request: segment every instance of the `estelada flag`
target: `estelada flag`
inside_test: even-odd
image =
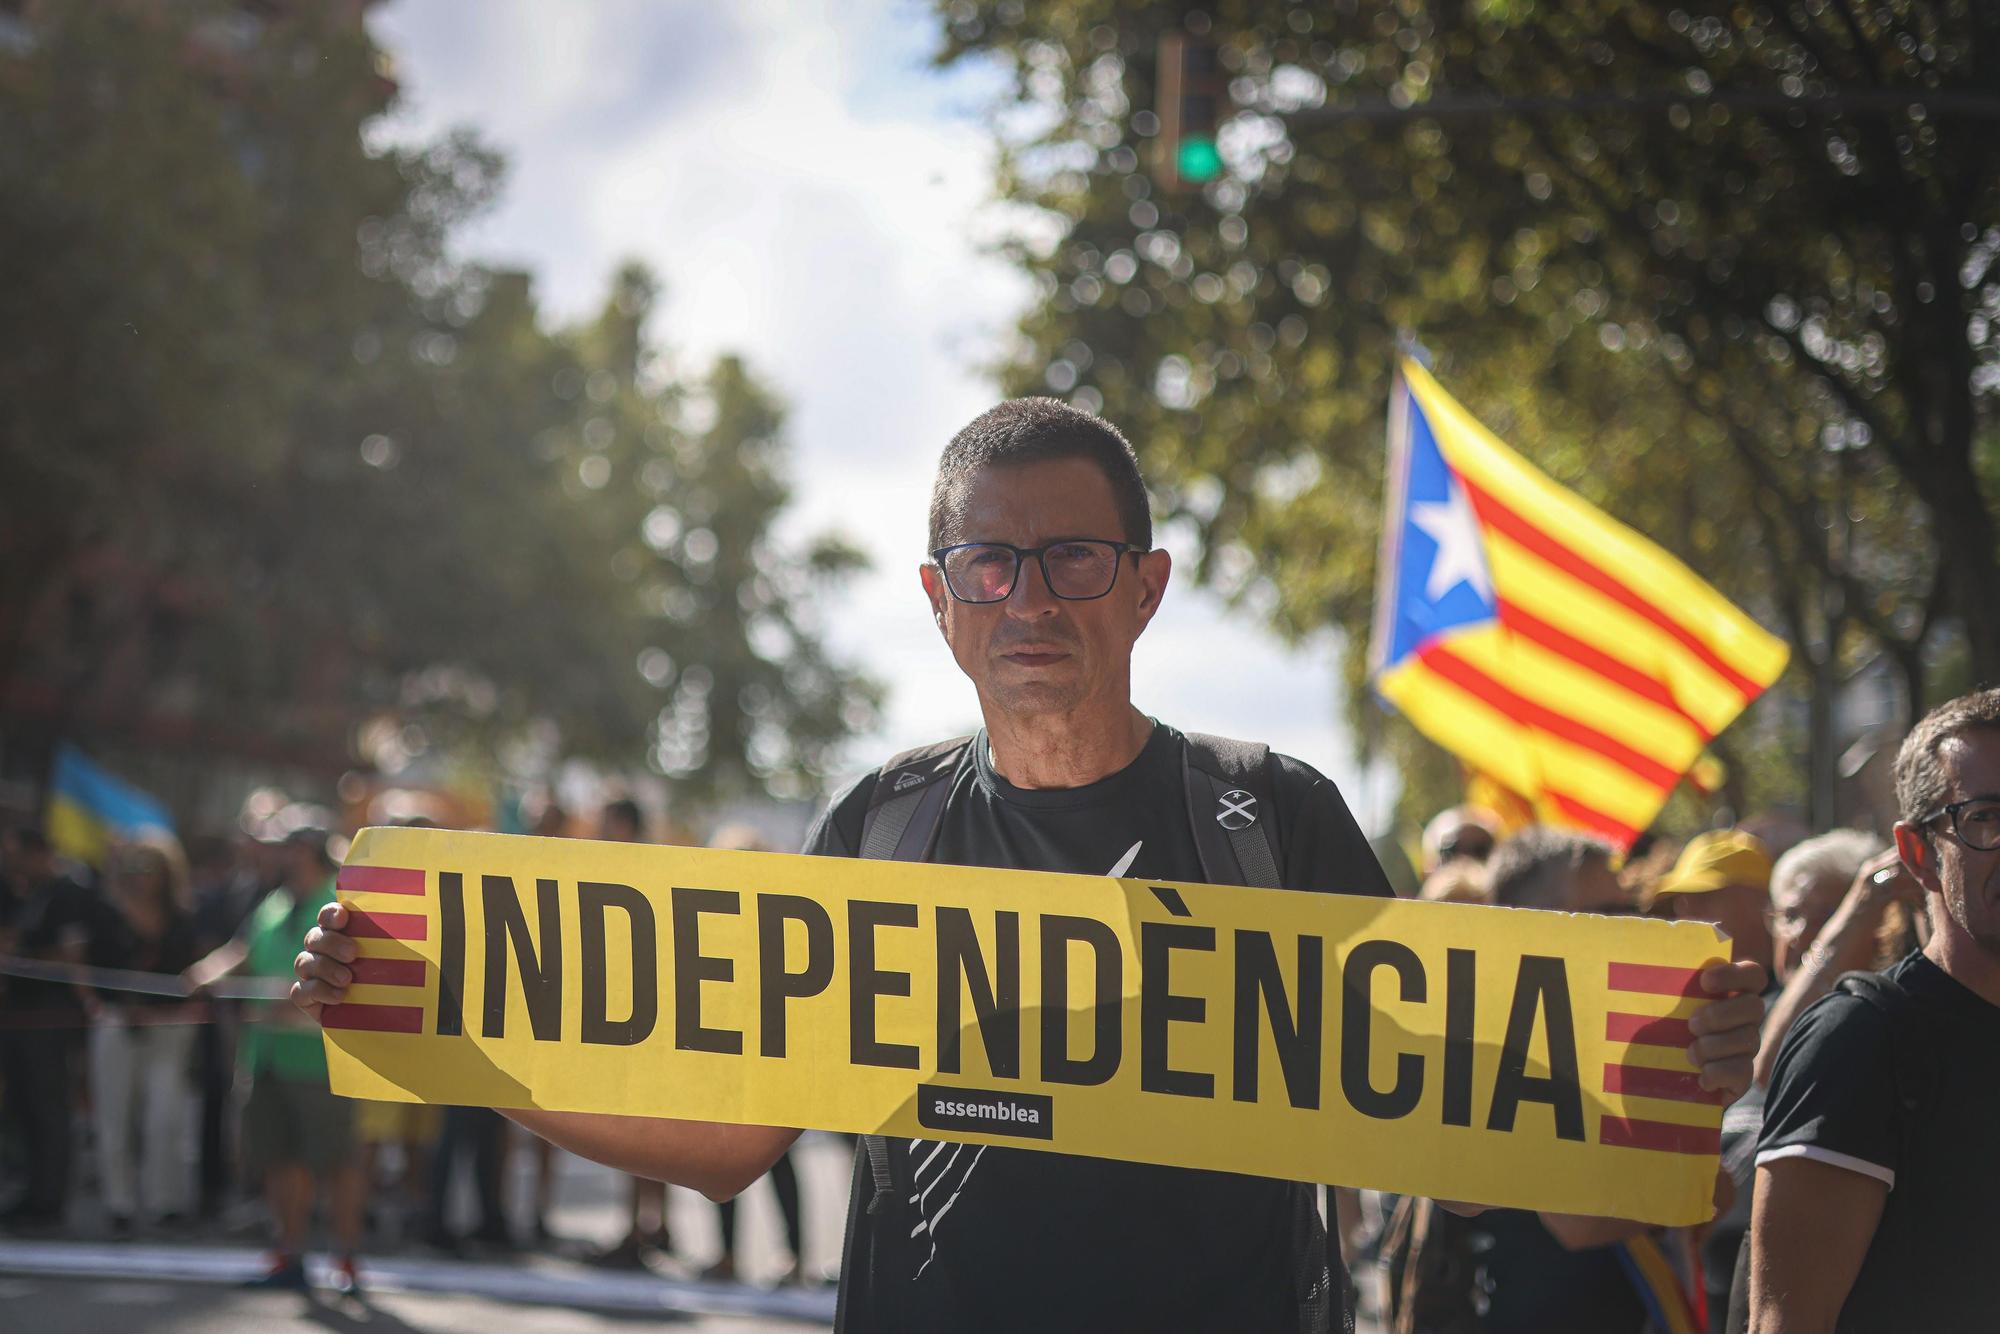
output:
[[[1678,559],[1545,476],[1481,425],[1420,366],[1406,357],[1391,400],[1389,473],[1371,664],[1375,688],[1421,731],[1471,767],[1532,801],[1541,821],[1587,829],[1625,848],[1650,823],[1679,779],[1702,757],[1703,747],[1779,676],[1789,650]]]

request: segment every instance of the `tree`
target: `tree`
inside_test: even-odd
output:
[[[1364,627],[1380,493],[1379,425],[1397,333],[1418,330],[1466,403],[1556,476],[1666,545],[1794,640],[1802,666],[1790,686],[1824,702],[1839,668],[1876,649],[1893,656],[1916,704],[1957,651],[1974,677],[2000,676],[1995,513],[2000,471],[1990,407],[2000,380],[2000,177],[1990,145],[2000,105],[1982,71],[2000,48],[2000,16],[1973,2],[1639,7],[1596,0],[1307,7],[1265,3],[1156,7],[1143,25],[1121,24],[1108,3],[943,4],[947,61],[980,51],[1011,59],[1036,132],[1011,139],[1002,192],[1044,212],[1056,241],[1015,250],[1041,286],[1007,382],[1070,394],[1132,428],[1169,507],[1200,525],[1203,573],[1273,612],[1283,628]],[[1162,193],[1145,170],[1157,36],[1169,27],[1217,43],[1239,114],[1222,135],[1228,174],[1198,193]]]
[[[0,737],[8,767],[32,778],[57,739],[334,774],[361,759],[439,750],[489,754],[511,737],[557,729],[562,750],[625,766],[661,758],[655,730],[703,670],[730,684],[712,705],[709,745],[677,776],[693,797],[765,784],[790,794],[817,782],[841,736],[870,715],[873,687],[826,656],[794,596],[815,570],[839,571],[838,546],[799,555],[777,549],[766,530],[785,500],[776,406],[736,362],[692,386],[669,375],[647,332],[656,293],[642,270],[619,274],[603,317],[574,331],[544,328],[527,277],[455,261],[452,235],[500,190],[503,163],[468,134],[410,148],[371,148],[370,126],[394,96],[379,53],[350,9],[219,4],[33,7],[1,64],[0,195]],[[682,546],[656,551],[642,541],[653,510],[711,493],[710,530],[746,544],[721,577]],[[694,395],[757,405],[753,435],[681,429],[677,413]],[[659,584],[682,576],[704,589],[700,625],[683,631],[661,603]],[[762,480],[744,488],[700,479],[735,469]],[[775,705],[754,696],[781,679],[791,692]]]
[[[723,355],[700,377],[671,377],[644,334],[659,299],[655,283],[643,267],[627,265],[599,319],[567,338],[583,363],[598,366],[582,383],[592,411],[563,447],[580,491],[595,494],[596,515],[612,545],[611,567],[639,610],[641,638],[636,675],[666,698],[647,732],[647,763],[673,781],[679,796],[699,802],[763,791],[796,798],[814,791],[845,737],[872,724],[880,698],[879,687],[835,660],[820,636],[813,611],[830,584],[866,565],[860,551],[826,534],[796,552],[782,546],[772,528],[789,501],[782,407],[737,356]]]

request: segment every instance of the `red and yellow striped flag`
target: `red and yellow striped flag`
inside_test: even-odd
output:
[[[1703,747],[1779,676],[1788,658],[1787,647],[1666,551],[1550,480],[1484,428],[1420,366],[1406,359],[1391,404],[1389,490],[1372,655],[1375,687],[1423,732],[1472,767],[1532,801],[1541,821],[1592,830],[1624,848],[1650,823],[1674,786],[1703,755]]]

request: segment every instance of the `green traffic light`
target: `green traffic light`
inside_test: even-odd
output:
[[[1176,157],[1177,173],[1182,180],[1197,183],[1204,183],[1214,179],[1221,174],[1223,164],[1216,142],[1213,137],[1187,137],[1179,143]]]

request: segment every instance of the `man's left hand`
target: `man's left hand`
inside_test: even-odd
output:
[[[1728,1092],[1731,1101],[1742,1096],[1751,1084],[1764,1010],[1761,994],[1768,982],[1765,969],[1754,961],[1713,963],[1701,972],[1702,985],[1709,994],[1720,998],[1701,1008],[1689,1022],[1695,1038],[1687,1053],[1699,1069],[1699,1082],[1704,1090]]]

